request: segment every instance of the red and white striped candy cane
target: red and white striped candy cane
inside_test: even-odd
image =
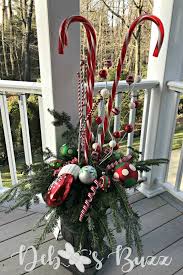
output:
[[[114,82],[113,83],[112,90],[112,94],[108,101],[108,107],[106,115],[104,119],[104,123],[102,137],[102,142],[104,143],[105,136],[109,126],[109,118],[111,114],[113,104],[115,97],[118,84],[119,80],[120,80],[121,74],[123,67],[124,61],[129,43],[134,30],[137,25],[143,21],[144,21],[148,20],[153,22],[157,25],[159,32],[159,37],[156,45],[154,51],[153,56],[158,57],[163,41],[164,37],[164,28],[162,23],[160,19],[157,17],[153,15],[147,15],[147,14],[139,17],[132,23],[126,36],[124,43],[122,47],[121,53],[118,64]]]
[[[81,16],[72,16],[67,18],[61,23],[59,34],[59,53],[62,54],[64,53],[64,49],[68,44],[68,29],[71,23],[76,22],[84,23],[83,24],[84,26],[86,31],[88,43],[87,66],[87,81],[86,100],[87,104],[86,109],[86,115],[89,114],[92,109],[93,102],[94,82],[96,63],[96,34],[94,29],[92,25],[88,20]],[[89,145],[92,135],[91,130],[92,118],[89,116],[86,123],[85,146],[84,150],[85,162],[88,163]]]
[[[79,220],[81,223],[85,215],[90,207],[91,202],[92,202],[97,190],[98,189],[99,189],[101,184],[98,180],[94,180],[95,186],[94,185],[90,187],[91,192],[88,193],[88,199],[86,199],[81,212],[80,215]]]

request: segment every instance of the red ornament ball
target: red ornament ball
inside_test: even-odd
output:
[[[130,124],[126,124],[124,127],[124,131],[127,133],[131,133],[133,130],[133,126]]]
[[[138,178],[138,173],[136,169],[133,165],[133,164],[127,162],[125,163],[123,162],[116,166],[114,172],[113,176],[114,180],[119,181],[126,187],[128,188],[133,186],[137,184]]]
[[[106,189],[110,188],[111,182],[110,178],[108,176],[104,175],[102,177],[101,176],[99,180],[100,184],[100,188],[102,189],[102,191],[108,190]]]
[[[115,151],[119,149],[119,144],[117,143],[115,147],[112,149]]]
[[[128,75],[130,76],[127,76],[126,81],[128,84],[129,85],[133,84],[134,82],[134,77],[132,75]]]
[[[116,138],[120,138],[121,136],[120,132],[118,131],[114,132],[113,131],[113,136]]]
[[[102,117],[98,116],[99,117],[96,117],[95,121],[97,125],[100,125],[102,122]]]
[[[139,103],[137,99],[135,102],[134,100],[134,102],[136,110],[139,106]]]
[[[114,115],[118,115],[120,112],[121,111],[117,108],[113,108],[112,111],[112,112]]]
[[[108,74],[108,73],[107,69],[101,69],[99,72],[99,74],[100,78],[105,79],[107,78]]]

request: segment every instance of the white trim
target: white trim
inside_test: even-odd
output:
[[[2,118],[3,126],[4,133],[6,146],[8,157],[9,167],[11,176],[12,184],[16,184],[18,180],[17,181],[16,166],[14,151],[12,138],[10,122],[9,117],[8,106],[6,96],[5,94],[0,94],[0,106]]]
[[[115,98],[115,108],[119,109],[120,111],[120,113],[119,114],[114,116],[114,132],[119,131],[120,129],[120,125],[121,127],[120,123],[121,113],[121,108],[120,108],[122,100],[122,95],[119,93],[118,92]]]
[[[41,89],[41,83],[33,82],[18,81],[0,80],[0,92],[5,92],[10,94],[14,94],[18,95],[23,94],[31,94],[40,95],[42,94]]]
[[[145,90],[144,93],[144,104],[143,109],[142,122],[141,133],[140,140],[140,144],[139,151],[143,153],[142,154],[140,158],[141,160],[144,159],[144,154],[146,143],[146,139],[147,129],[149,114],[149,110],[151,94],[151,90]]]
[[[163,193],[164,191],[165,193],[164,187],[159,184],[154,185],[154,188],[150,187],[152,188],[148,188],[148,184],[146,183],[142,183],[138,188],[137,186],[137,190],[142,193],[142,194],[148,198],[151,198],[158,195]]]
[[[130,123],[133,127],[134,129],[136,117],[136,108],[132,108],[134,109],[130,109],[129,116],[129,125]],[[127,147],[132,147],[134,138],[134,131],[132,131],[132,132],[128,134],[127,145]],[[130,102],[133,103],[134,99],[137,100],[137,91],[132,91],[131,94],[131,98]],[[127,155],[130,154],[131,150],[130,148],[127,148]]]
[[[44,153],[46,146],[45,128],[44,114],[43,107],[43,100],[42,96],[38,96],[39,111],[40,125],[41,133],[42,149]]]
[[[176,178],[175,189],[176,191],[180,191],[180,187],[183,174],[183,143],[182,146],[180,156],[178,168]]]
[[[153,80],[149,80],[143,79],[141,82],[137,83],[134,84],[134,90],[146,89],[150,89],[155,88],[159,86],[159,81]],[[97,92],[102,89],[104,88],[111,89],[113,84],[113,81],[108,81],[107,83],[105,82],[95,82],[95,87],[94,85],[95,92]],[[129,89],[129,85],[127,84],[125,80],[121,81],[120,80],[118,86],[117,90],[118,92],[125,91]]]
[[[25,160],[26,163],[29,167],[32,163],[32,157],[31,146],[29,130],[28,118],[27,111],[26,96],[24,95],[20,95],[19,100],[20,117],[22,130],[23,144],[24,148]]]
[[[168,86],[170,90],[176,92],[174,91],[181,93],[183,93],[183,82],[175,81],[170,81],[167,83],[167,87]]]

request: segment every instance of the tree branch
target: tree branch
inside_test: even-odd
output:
[[[139,7],[141,6],[137,4],[135,0],[133,0],[133,2],[137,9],[141,8]]]
[[[112,9],[105,1],[106,0],[101,0],[111,13],[121,20],[122,20],[122,21],[127,28],[131,27],[127,24],[125,19],[119,14]],[[137,39],[136,35],[133,33],[134,38]]]
[[[112,9],[105,1],[106,0],[101,0],[104,4],[109,10],[110,12],[121,20],[122,20],[122,21],[129,29],[129,25],[128,25],[123,17]]]

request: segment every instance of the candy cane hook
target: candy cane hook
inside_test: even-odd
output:
[[[153,22],[157,25],[159,32],[159,37],[153,53],[153,57],[158,57],[164,38],[164,28],[163,24],[159,18],[153,15],[147,15],[147,14],[139,17],[132,23],[127,34],[123,45],[122,48],[118,64],[114,82],[113,83],[111,96],[108,101],[108,106],[107,113],[104,120],[104,124],[102,136],[102,140],[104,143],[105,136],[109,126],[109,118],[111,114],[113,104],[115,97],[118,84],[121,74],[123,67],[124,61],[129,43],[133,33],[136,26],[142,22],[148,20]]]
[[[95,78],[96,58],[96,34],[94,29],[92,25],[88,20],[81,16],[72,16],[67,18],[62,22],[62,23],[60,27],[59,34],[59,45],[58,49],[60,54],[64,54],[64,49],[68,44],[68,34],[67,32],[69,27],[71,23],[76,22],[84,23],[83,24],[84,26],[86,31],[88,42],[88,50],[87,59],[88,63],[87,74],[87,82],[86,99],[87,103],[86,110],[86,115],[88,115],[92,110],[93,103],[94,83]],[[92,122],[92,118],[93,117],[89,116],[86,122],[85,148],[84,149],[85,162],[88,163],[89,145],[92,136],[91,127]]]

